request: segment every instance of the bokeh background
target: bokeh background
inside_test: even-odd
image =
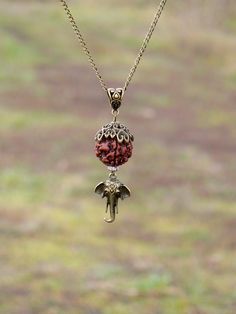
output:
[[[132,189],[132,197],[121,202],[119,214],[115,223],[110,225],[103,222],[105,203],[93,190],[95,185],[106,178],[107,170],[94,156],[94,135],[101,126],[112,119],[107,99],[88,63],[58,1],[0,0],[0,314],[7,314],[190,314],[236,314],[236,165],[235,161],[236,145],[236,5],[234,0],[169,1],[160,20],[156,31],[125,97],[119,120],[128,126],[136,137],[133,158],[119,170],[119,178]],[[130,1],[100,0],[70,1],[71,8],[79,23],[108,86],[122,87],[159,2],[136,0]]]

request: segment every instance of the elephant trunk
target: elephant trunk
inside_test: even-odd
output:
[[[104,221],[108,223],[111,223],[116,219],[115,208],[110,208],[110,218],[104,218]]]

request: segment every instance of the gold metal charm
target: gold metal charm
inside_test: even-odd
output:
[[[114,170],[110,173],[109,178],[104,182],[99,183],[95,188],[95,193],[96,193],[102,196],[102,198],[106,197],[107,199],[106,209],[106,213],[108,212],[108,208],[109,208],[110,214],[110,218],[104,218],[104,221],[108,223],[112,223],[115,219],[116,214],[118,214],[118,202],[119,198],[124,199],[128,197],[130,197],[130,189],[118,180]]]

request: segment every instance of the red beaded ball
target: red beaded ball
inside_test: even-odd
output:
[[[111,122],[103,127],[102,129],[98,131],[95,137],[96,142],[95,149],[96,156],[106,165],[112,167],[117,167],[123,164],[128,161],[128,159],[132,156],[132,152],[133,146],[132,142],[134,139],[132,134],[130,134],[129,130],[124,126],[118,122]]]

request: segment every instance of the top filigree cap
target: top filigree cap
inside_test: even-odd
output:
[[[104,138],[109,138],[107,137],[114,138],[116,137],[118,142],[120,143],[124,141],[127,142],[134,141],[134,136],[132,135],[127,127],[120,123],[115,121],[113,121],[103,126],[102,129],[97,132],[95,136],[95,140],[99,142]]]

